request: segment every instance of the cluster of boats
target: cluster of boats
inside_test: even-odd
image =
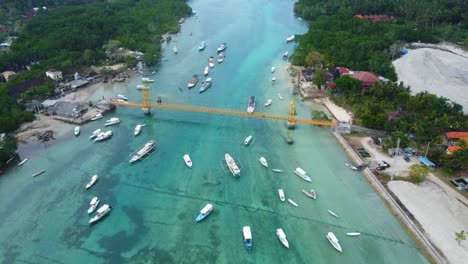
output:
[[[109,204],[104,204],[99,208],[94,216],[89,220],[89,224],[92,224],[98,221],[108,214],[111,210],[112,208]],[[98,206],[100,202],[99,198],[95,196],[91,199],[87,212],[89,214],[93,213],[94,211]],[[89,182],[85,185],[86,190],[90,189],[91,187],[95,185],[98,180],[98,176],[97,175],[93,175]]]

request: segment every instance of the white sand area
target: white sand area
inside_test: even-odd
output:
[[[398,81],[410,86],[413,94],[423,91],[427,91],[436,95],[445,97],[463,106],[464,113],[468,113],[468,53],[454,45],[446,44],[433,45],[427,44],[411,44],[417,47],[422,47],[417,49],[410,49],[409,53],[394,61],[393,64],[398,76]]]

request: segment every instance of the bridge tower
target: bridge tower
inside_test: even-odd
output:
[[[145,114],[151,114],[151,105],[149,89],[148,85],[146,81],[143,81],[143,87],[141,91],[142,93],[142,109]]]
[[[288,129],[295,129],[295,120],[296,122],[295,115],[295,110],[294,95],[291,100],[290,109],[290,113],[287,122]]]

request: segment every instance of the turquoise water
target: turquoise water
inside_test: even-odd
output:
[[[20,154],[30,160],[21,167],[16,167],[0,178],[0,262],[5,263],[428,263],[423,254],[359,173],[351,171],[344,166],[347,158],[327,128],[299,125],[295,131],[287,131],[284,122],[194,113],[153,110],[153,116],[144,116],[139,108],[119,108],[105,118],[82,127],[82,135],[75,139],[72,126],[67,136],[50,143],[22,146]],[[166,61],[162,62],[150,86],[153,100],[160,95],[164,102],[245,110],[250,95],[255,95],[258,103],[257,111],[287,115],[291,93],[286,72],[287,63],[280,58],[287,49],[291,54],[295,45],[284,41],[289,35],[305,33],[308,26],[295,18],[292,11],[293,1],[241,0],[219,1],[205,0],[188,2],[199,15],[187,19],[171,44],[163,44]],[[198,87],[187,91],[186,84],[194,73],[201,75],[210,55],[215,56],[217,47],[222,41],[228,44],[225,62],[216,65],[212,74],[213,86],[203,94],[198,94]],[[89,202],[94,195],[113,206],[112,213],[100,222],[90,227],[86,212]],[[95,129],[103,127],[104,119],[117,115],[123,122],[110,128],[114,131],[113,139],[100,143],[89,142],[88,137]],[[125,94],[133,101],[141,101],[141,96],[135,87],[139,80],[133,80],[122,86],[103,87],[93,98],[119,93]],[[128,164],[129,155],[150,139],[156,139],[158,150],[145,160],[133,165]],[[241,178],[235,178],[224,172],[222,160],[227,151],[241,164]],[[254,250],[249,253],[243,247],[241,232],[244,225],[252,226]],[[193,222],[199,211],[208,202],[214,204],[215,211],[201,223]],[[324,235],[329,231],[335,232],[343,248],[341,255],[330,245]],[[276,228],[283,228],[290,243],[290,249],[283,248],[275,235]],[[298,209],[278,199],[277,188],[284,188],[287,197],[299,203]],[[312,178],[312,183],[307,183],[292,173],[295,167],[302,167]],[[309,117],[311,105],[296,100],[299,117]],[[261,166],[257,159],[264,155],[271,167],[283,169],[286,173],[275,173]],[[301,193],[301,188],[317,190],[318,200],[311,200]],[[99,174],[99,182],[87,192],[84,187],[93,174]],[[194,164],[192,170],[185,166],[181,156],[189,152]],[[133,127],[139,123],[147,123],[139,137],[133,137]],[[250,133],[255,140],[248,148],[240,144],[241,140]],[[289,133],[297,143],[289,146],[283,140]],[[196,49],[202,40],[207,41],[207,48],[201,52]],[[347,237],[345,232],[362,232],[361,237]],[[269,98],[273,99],[273,105],[265,109],[262,104]],[[48,171],[34,179],[31,174],[41,169]],[[337,219],[327,213],[328,208],[341,216]],[[180,52],[174,56],[171,48],[175,44]],[[277,98],[278,92],[284,96],[284,102]],[[270,72],[271,65],[276,67],[275,75]],[[276,77],[276,85],[271,84],[272,75]]]

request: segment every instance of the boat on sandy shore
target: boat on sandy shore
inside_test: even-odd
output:
[[[222,63],[223,62],[225,57],[223,53],[219,53],[218,56],[218,63]]]
[[[103,118],[103,116],[100,112],[99,114],[97,114],[89,120],[93,121]]]
[[[137,151],[136,152],[129,161],[131,163],[135,162],[141,159],[146,155],[152,150],[153,150],[155,146],[155,142],[152,140],[150,140],[142,147]]]
[[[74,131],[74,135],[77,136],[80,134],[80,126],[75,126]]]
[[[22,160],[18,165],[19,166],[23,165],[24,163],[28,161],[28,159],[26,158]]]
[[[102,131],[100,130],[102,129],[99,129],[95,130],[89,138],[90,139],[96,138]]]
[[[208,78],[202,82],[202,85],[199,90],[199,93],[201,93],[205,91],[209,88],[211,87],[212,83],[212,78]]]
[[[331,214],[333,216],[338,218],[339,216],[334,212],[330,210],[327,210],[329,214]]]
[[[192,166],[192,162],[190,157],[189,154],[184,154],[183,157],[184,161],[187,166],[191,168]]]
[[[33,174],[32,173],[32,177],[35,177],[40,175],[46,171],[47,170],[42,170],[37,172]]]
[[[98,197],[93,197],[91,201],[90,202],[89,207],[87,213],[88,211],[88,214],[92,213],[98,205],[100,201]]]
[[[292,204],[293,206],[298,207],[298,204],[297,203],[290,199],[288,199],[288,202]]]
[[[206,66],[203,73],[204,73],[205,76],[209,74],[209,66]]]
[[[309,197],[309,198],[316,199],[316,194],[315,190],[311,189],[310,191],[307,191],[303,189],[302,191],[305,195]]]
[[[252,135],[247,136],[245,139],[244,137],[243,144],[245,145],[249,145],[252,139]]]
[[[96,136],[95,141],[96,142],[103,141],[109,138],[113,135],[112,131],[108,130],[110,131],[102,132]]]
[[[93,175],[90,181],[87,183],[86,188],[87,189],[91,188],[97,181],[98,180],[98,176],[97,175]]]
[[[225,153],[225,161],[229,169],[234,177],[239,177],[240,175],[240,170],[235,161],[228,153]]]
[[[280,228],[276,230],[276,234],[278,238],[283,245],[284,246],[287,248],[289,248],[289,243],[284,232],[281,228]]]
[[[107,204],[105,204],[97,210],[97,214],[89,220],[89,224],[91,224],[101,219],[111,211],[112,207]]]
[[[208,204],[205,205],[200,212],[200,214],[196,217],[195,221],[198,222],[204,219],[212,212],[214,208],[213,205],[208,203]]]
[[[221,52],[224,51],[227,47],[226,43],[221,44],[217,49],[217,52]]]
[[[266,107],[270,106],[272,103],[272,99],[268,99],[266,103],[263,105]]]
[[[294,40],[295,39],[295,35],[294,34],[292,35],[286,39],[288,43],[289,42],[290,42]]]
[[[304,180],[308,182],[311,182],[311,178],[308,176],[304,170],[300,168],[296,168],[294,172],[295,174]]]
[[[104,126],[109,126],[120,123],[120,119],[116,117],[112,117],[114,118],[111,118],[105,122]]]
[[[199,78],[198,79],[198,75],[195,74],[195,76],[194,74],[188,83],[188,88],[190,88],[194,87],[197,83]]]
[[[211,69],[212,68],[215,66],[215,61],[213,56],[210,56],[209,60],[208,61],[208,65]]]
[[[284,170],[279,169],[272,169],[272,171],[280,173],[285,171],[282,171]]]
[[[268,167],[268,164],[265,158],[264,157],[260,157],[259,160],[262,165],[266,167]]]
[[[247,112],[249,113],[253,113],[255,110],[255,96],[251,96],[248,103]]]
[[[336,237],[333,232],[328,232],[326,236],[329,241],[333,246],[334,248],[340,252],[342,252],[342,248],[340,244],[339,243],[338,239]]]
[[[362,234],[358,232],[349,232],[347,233],[346,234],[346,235],[351,236],[358,236]]]
[[[200,51],[204,50],[206,46],[206,45],[205,41],[202,41],[199,46],[198,49]]]
[[[285,197],[284,190],[282,189],[278,189],[278,194],[281,201],[283,202],[285,201]]]
[[[244,226],[243,229],[243,235],[244,245],[249,252],[252,249],[253,243],[251,230],[249,226]]]

